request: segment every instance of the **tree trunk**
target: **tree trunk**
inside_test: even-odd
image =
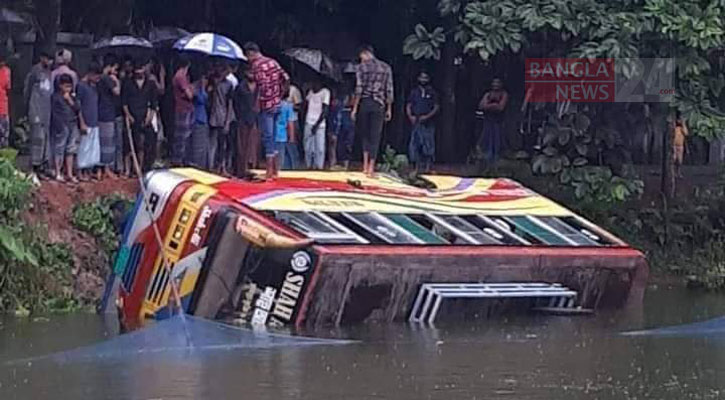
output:
[[[36,59],[40,52],[44,51],[48,53],[53,53],[56,48],[57,34],[59,30],[61,13],[62,0],[35,0],[35,14],[40,29],[36,34],[36,38],[34,46],[34,56]]]
[[[454,64],[458,46],[454,39],[450,34],[442,50],[441,61],[441,74],[442,78],[440,86],[441,117],[440,128],[438,131],[438,158],[439,162],[451,162],[466,155],[457,154],[462,147],[456,145],[459,138],[455,131],[456,125],[456,102],[455,91],[457,76],[457,70]],[[456,23],[454,18],[449,18],[452,23]]]

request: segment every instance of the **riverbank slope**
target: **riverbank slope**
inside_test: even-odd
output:
[[[62,184],[54,182],[44,182],[33,191],[31,204],[23,217],[28,223],[43,227],[50,243],[60,243],[70,246],[73,255],[72,288],[74,297],[86,304],[95,304],[102,294],[105,279],[110,269],[109,255],[104,251],[96,238],[73,225],[73,211],[75,206],[90,203],[109,196],[118,196],[131,199],[135,197],[138,189],[138,181],[134,179],[119,179],[99,182],[94,181],[75,185]]]

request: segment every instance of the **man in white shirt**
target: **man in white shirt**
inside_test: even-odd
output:
[[[308,93],[306,97],[307,102],[304,135],[304,146],[306,167],[310,169],[314,168],[320,170],[324,168],[326,139],[325,135],[326,129],[326,121],[330,103],[331,95],[330,91],[326,88],[324,88],[321,82],[318,80],[313,83],[312,88]]]

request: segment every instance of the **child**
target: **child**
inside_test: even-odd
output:
[[[71,76],[67,74],[61,74],[58,79],[58,90],[52,95],[51,102],[51,134],[53,146],[55,170],[55,179],[59,182],[65,182],[66,180],[61,173],[64,160],[65,162],[65,172],[68,180],[73,183],[79,183],[73,172],[74,162],[74,157],[78,148],[79,134],[79,123],[83,124],[80,115],[80,106],[72,94],[73,90],[73,80]]]
[[[77,89],[77,97],[80,104],[81,116],[87,128],[81,132],[85,135],[98,135],[99,125],[98,111],[99,95],[97,88],[97,84],[100,79],[102,73],[101,66],[96,62],[92,62],[89,67],[88,71],[78,84]],[[79,169],[78,173],[81,181],[89,181],[91,177],[90,169],[96,166],[83,166],[84,168],[79,164]],[[103,169],[99,167],[97,170],[97,179],[101,181]],[[96,149],[87,149],[84,151],[95,151],[96,154],[100,154],[100,148]],[[82,151],[82,145],[78,152]],[[78,157],[79,160],[84,157]]]
[[[676,172],[676,176],[680,178],[682,177],[681,169],[684,159],[686,137],[690,135],[685,121],[678,112],[677,117],[675,122],[673,144],[673,156]]]
[[[348,94],[343,98],[338,107],[334,120],[333,134],[336,138],[337,146],[337,159],[341,161],[345,170],[349,169],[349,163],[352,156],[352,152],[354,143],[355,124],[352,118],[352,96]]]
[[[295,143],[295,134],[293,117],[294,113],[294,107],[288,99],[288,96],[284,96],[280,106],[279,114],[276,120],[275,135],[275,145],[278,155],[275,161],[275,165],[274,169],[275,173],[274,177],[276,178],[281,165],[284,168],[290,168],[293,160],[288,148],[290,143]]]

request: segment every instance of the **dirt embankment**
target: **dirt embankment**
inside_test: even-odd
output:
[[[138,181],[134,179],[124,180],[119,180],[83,183],[76,185],[61,184],[53,182],[43,182],[41,186],[34,191],[32,204],[25,216],[25,220],[30,223],[42,227],[41,231],[47,232],[48,238],[52,243],[63,243],[69,245],[73,253],[75,268],[73,272],[74,282],[74,291],[78,298],[90,302],[95,302],[102,294],[105,279],[110,269],[110,260],[97,244],[95,238],[75,228],[72,223],[72,217],[73,209],[76,204],[91,202],[101,197],[117,194],[132,198],[136,195],[138,187]]]

